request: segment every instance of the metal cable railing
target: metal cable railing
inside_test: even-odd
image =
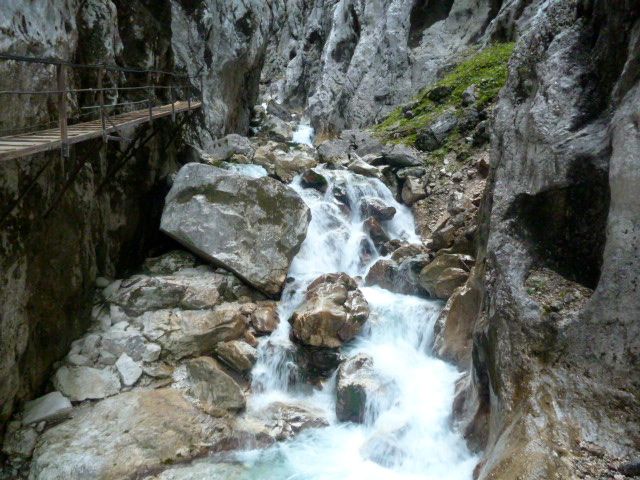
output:
[[[41,132],[41,127],[52,128],[58,125],[63,156],[68,156],[68,127],[88,117],[100,120],[103,140],[115,139],[107,134],[107,122],[116,127],[109,116],[116,114],[117,110],[146,104],[150,122],[153,118],[153,109],[158,98],[157,92],[164,92],[170,102],[172,120],[175,121],[175,101],[186,101],[190,111],[192,104],[192,80],[199,79],[200,95],[202,95],[202,67],[194,77],[187,74],[153,69],[142,69],[106,64],[79,64],[54,58],[34,57],[4,53],[0,53],[0,60],[48,65],[56,65],[56,88],[44,90],[28,90],[12,89],[0,90],[0,96],[17,96],[32,95],[57,96],[58,120],[22,127],[0,130],[0,137],[12,135]],[[67,69],[97,69],[97,87],[81,88],[68,88],[67,83]],[[136,75],[145,74],[147,78],[143,85],[135,86],[103,85],[103,79],[106,72],[117,72]],[[89,105],[80,105],[78,99],[77,113],[69,114],[68,95],[93,94],[98,103]],[[119,101],[121,91],[131,95],[141,94],[141,100]],[[153,81],[162,75],[170,77],[175,81],[168,85],[160,85]],[[110,95],[115,101],[105,102],[105,94]],[[180,99],[180,92],[185,99]]]

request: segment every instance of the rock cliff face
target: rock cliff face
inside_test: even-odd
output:
[[[434,81],[444,68],[453,64],[473,43],[481,40],[500,7],[500,1],[448,0],[444,1],[422,0],[336,0],[328,1],[316,0],[312,2],[288,2],[285,15],[279,17],[277,42],[269,47],[262,80],[279,100],[299,108],[308,107],[308,113],[315,127],[322,131],[334,131],[365,126],[380,120],[397,105],[408,100],[421,88]],[[504,24],[512,24],[510,17]]]
[[[635,3],[561,0],[544,2],[523,32],[510,65],[510,76],[500,100],[495,121],[490,180],[485,202],[477,277],[484,275],[484,304],[474,329],[471,378],[456,404],[469,440],[486,451],[478,470],[480,478],[564,479],[579,474],[608,479],[606,455],[637,455],[640,445],[638,398],[640,393],[639,346],[640,207],[638,189],[640,138],[638,107],[640,99],[640,9]],[[583,458],[591,455],[600,450],[602,460],[586,465]]]

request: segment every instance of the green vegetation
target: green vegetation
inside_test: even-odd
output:
[[[415,144],[418,132],[432,123],[440,115],[448,110],[454,110],[459,118],[463,112],[462,101],[463,93],[472,85],[476,85],[476,106],[478,110],[484,109],[494,101],[507,78],[508,72],[508,61],[514,49],[514,43],[501,43],[492,45],[472,55],[441,80],[421,91],[415,98],[414,105],[411,106],[413,118],[406,118],[404,112],[407,108],[398,107],[382,122],[374,127],[374,131],[381,139],[393,143]],[[437,162],[456,146],[461,143],[462,136],[456,128],[443,147],[431,153],[432,161]]]

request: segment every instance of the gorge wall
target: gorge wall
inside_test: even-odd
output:
[[[608,455],[637,455],[640,445],[638,425],[639,365],[639,252],[638,247],[640,205],[637,185],[640,137],[638,114],[640,79],[640,9],[636,3],[594,1],[546,1],[523,31],[510,64],[510,77],[500,97],[495,119],[490,181],[483,205],[484,215],[479,256],[485,262],[477,277],[484,283],[484,303],[473,330],[472,376],[457,404],[468,438],[486,451],[478,470],[480,478],[529,478],[534,479],[607,478]],[[600,461],[584,460],[595,455]]]
[[[640,449],[639,412],[640,224],[639,166],[640,138],[640,6],[634,1],[572,0],[431,0],[231,1],[217,0],[110,1],[48,0],[13,4],[0,22],[0,51],[179,71],[203,78],[191,86],[204,100],[203,112],[179,136],[168,121],[153,125],[158,134],[142,146],[149,128],[137,129],[131,160],[113,172],[126,147],[110,146],[105,152],[97,142],[75,147],[66,163],[53,153],[0,165],[0,198],[5,206],[30,191],[0,227],[0,378],[0,423],[10,416],[15,405],[40,391],[51,367],[86,328],[96,275],[118,275],[137,264],[158,240],[156,233],[162,202],[186,142],[206,151],[220,134],[246,131],[259,92],[307,115],[321,133],[371,125],[440,76],[474,47],[495,40],[517,40],[508,81],[500,96],[492,129],[491,168],[481,210],[477,265],[466,287],[474,300],[463,332],[447,347],[468,375],[461,381],[454,413],[471,447],[484,451],[477,473],[479,478],[565,479],[586,468],[596,475],[606,470],[607,455],[636,455]],[[27,104],[0,111],[0,128],[20,127],[48,120],[56,113],[52,104],[31,97]],[[0,66],[0,87],[15,81],[35,89],[51,85],[51,71],[5,63]],[[58,196],[78,160],[87,160],[70,187]],[[89,76],[70,78],[74,86],[90,85],[95,80]],[[584,467],[596,448],[603,465]],[[48,166],[31,191],[30,180],[47,162]],[[75,111],[87,99],[72,98]]]

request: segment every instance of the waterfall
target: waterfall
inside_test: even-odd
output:
[[[293,132],[292,139],[294,143],[304,144],[308,145],[313,146],[314,129],[310,125],[307,120],[305,120],[297,126],[296,130]]]
[[[396,202],[388,188],[382,182],[346,171],[318,168],[330,185],[325,193],[303,188],[298,177],[291,186],[299,193],[311,210],[312,218],[305,241],[290,267],[289,280],[279,305],[280,325],[272,335],[261,340],[258,361],[253,371],[253,395],[249,404],[249,411],[261,408],[275,400],[299,402],[325,411],[331,426],[306,431],[294,439],[263,451],[238,454],[238,459],[248,467],[248,478],[335,479],[398,479],[469,480],[477,460],[468,451],[462,438],[452,431],[449,421],[455,382],[459,375],[455,368],[433,357],[429,349],[434,323],[443,305],[439,302],[394,293],[377,287],[361,287],[371,309],[367,327],[355,342],[343,348],[345,354],[368,353],[378,374],[394,383],[392,399],[369,403],[365,424],[338,423],[335,418],[335,379],[327,381],[321,390],[310,391],[297,381],[287,318],[302,301],[307,285],[323,273],[344,272],[353,277],[363,277],[380,255],[364,231],[359,205],[365,197],[374,197],[397,209],[396,216],[383,224],[392,237],[417,243],[412,214],[408,208]],[[341,195],[351,207],[348,211],[341,209],[335,194]],[[361,253],[363,243],[368,243],[372,256],[363,260]]]

